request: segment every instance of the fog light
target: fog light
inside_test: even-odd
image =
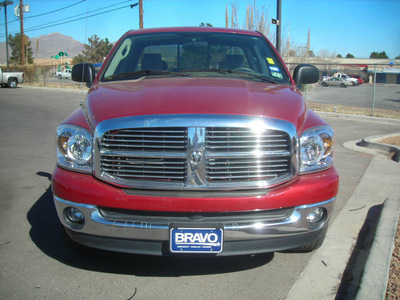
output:
[[[319,227],[323,222],[322,222],[325,218],[325,211],[323,208],[317,207],[319,208],[313,208],[311,212],[310,211],[307,217],[307,225],[308,225],[310,229],[315,229]]]
[[[72,207],[68,207],[66,210],[66,217],[69,222],[82,225],[84,224],[85,218],[83,214],[79,209]]]

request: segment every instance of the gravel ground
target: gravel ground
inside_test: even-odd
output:
[[[395,241],[394,251],[393,251],[390,270],[389,275],[388,285],[386,295],[386,300],[391,300],[400,299],[400,222],[399,222],[397,227],[397,231]]]
[[[386,296],[386,300],[394,300],[400,299],[400,220],[398,223],[396,235],[395,239],[394,250],[392,256],[387,289]],[[400,136],[396,136],[394,137],[388,138],[381,141],[382,143],[400,146]]]

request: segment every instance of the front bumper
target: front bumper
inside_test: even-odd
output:
[[[335,198],[317,203],[280,209],[239,213],[232,212],[228,213],[147,213],[136,211],[104,208],[94,205],[72,202],[54,196],[55,204],[58,215],[68,234],[73,240],[81,244],[96,248],[121,252],[152,255],[169,255],[169,232],[171,227],[177,224],[188,227],[205,227],[219,225],[224,229],[224,251],[217,255],[229,255],[250,254],[277,251],[295,248],[311,242],[316,239],[327,225],[333,209]],[[322,220],[313,229],[307,224],[307,215],[316,207],[322,208],[325,214]],[[71,222],[66,215],[66,209],[71,207],[78,208],[83,214],[86,220],[81,224],[76,224]]]

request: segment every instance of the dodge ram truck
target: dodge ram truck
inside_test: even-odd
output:
[[[278,53],[268,40],[259,32],[225,28],[183,27],[134,30],[124,34],[111,50],[97,75],[93,65],[86,63],[76,64],[72,71],[72,80],[86,83],[90,88],[81,105],[57,128],[56,149],[57,164],[52,176],[52,188],[55,205],[65,240],[68,245],[137,254],[175,256],[205,255],[218,256],[252,254],[284,250],[311,251],[322,245],[331,217],[338,189],[338,174],[333,165],[334,134],[332,128],[307,107],[298,87],[302,85],[319,81],[318,69],[310,65],[297,65],[292,77]]]

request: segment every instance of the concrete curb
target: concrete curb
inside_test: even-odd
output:
[[[359,184],[335,220],[330,226],[326,239],[322,247],[314,252],[303,271],[299,275],[298,279],[284,298],[288,300],[307,299],[352,299],[359,288],[359,293],[366,291],[364,295],[368,294],[369,287],[366,279],[362,278],[363,282],[359,287],[360,280],[364,267],[374,270],[376,265],[387,265],[387,261],[391,258],[392,252],[382,255],[382,252],[375,254],[376,259],[355,259],[362,262],[361,270],[358,270],[359,274],[353,278],[351,283],[344,291],[345,295],[338,293],[342,283],[343,276],[348,268],[350,261],[354,259],[354,250],[359,238],[360,231],[368,221],[376,222],[376,215],[377,207],[381,207],[385,200],[390,199],[389,203],[400,202],[400,164],[389,159],[384,155],[376,152],[371,149],[357,146],[360,141],[345,142],[344,146],[353,150],[364,152],[374,155]],[[380,218],[379,228],[393,227],[393,219],[398,220],[398,211],[390,208],[385,208],[385,215]],[[385,234],[385,247],[389,249],[393,244],[395,231],[389,235]],[[389,276],[383,271],[379,275],[383,286]],[[369,248],[362,254],[368,257],[368,251],[373,248]],[[378,243],[379,236],[370,243]],[[366,227],[376,227],[368,223]],[[362,297],[358,299],[371,299]],[[376,299],[382,298],[372,297]]]
[[[386,293],[391,260],[394,247],[394,239],[396,232],[400,210],[400,199],[387,199],[384,203],[373,243],[366,262],[359,289],[355,298],[361,300],[376,299],[384,299]]]
[[[359,145],[359,146],[366,147],[371,149],[375,149],[381,151],[389,153],[395,153],[394,158],[393,158],[396,162],[400,162],[400,146],[385,144],[380,142],[381,140],[392,137],[396,136],[400,136],[400,131],[399,133],[391,134],[380,136],[375,136],[364,138]]]

